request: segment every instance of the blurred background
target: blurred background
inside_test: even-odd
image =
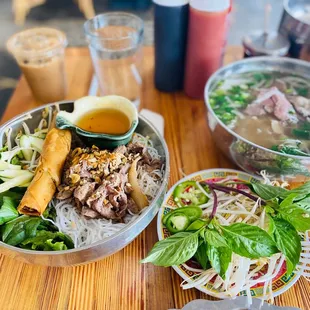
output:
[[[69,46],[86,46],[86,43],[83,32],[83,24],[86,18],[94,8],[96,14],[112,11],[124,11],[131,12],[140,16],[145,22],[145,37],[144,41],[145,45],[153,45],[153,21],[152,0],[0,0],[0,116],[4,110],[20,74],[19,68],[14,60],[7,52],[5,46],[7,39],[14,33],[24,29],[39,26],[44,26],[57,28],[65,32],[69,41]],[[230,25],[228,39],[228,45],[241,45],[241,40],[242,36],[255,30],[263,28],[263,24],[264,10],[267,0],[233,0],[233,9],[230,16]],[[272,7],[270,22],[270,30],[276,30],[280,21],[282,13],[282,0],[268,0]],[[29,6],[33,6],[30,10]]]

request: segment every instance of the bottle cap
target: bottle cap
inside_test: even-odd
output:
[[[200,11],[213,12],[219,12],[224,11],[231,8],[231,1],[229,0],[190,0],[190,6],[195,9]]]
[[[161,6],[170,6],[168,7],[180,6],[187,5],[189,2],[189,0],[153,0],[154,3]]]
[[[280,34],[276,32],[267,33],[261,32],[255,32],[251,34],[244,37],[242,41],[245,50],[245,54],[249,56],[260,56],[264,55],[277,56],[285,56],[288,52],[290,45],[290,43],[287,38]]]

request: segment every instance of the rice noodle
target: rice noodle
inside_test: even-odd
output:
[[[59,201],[55,198],[51,203],[56,209],[57,216],[54,224],[64,233],[69,235],[74,242],[75,248],[89,245],[111,236],[125,227],[129,223],[137,219],[139,215],[135,214],[127,214],[124,218],[124,223],[117,223],[111,220],[103,219],[88,219],[81,215],[69,200]],[[161,184],[164,172],[164,167],[158,170],[154,170],[151,174],[146,171],[143,166],[139,166],[137,170],[138,183],[141,188],[143,193],[147,196],[149,201],[153,200],[158,192]],[[144,145],[153,159],[159,159],[161,158],[150,139],[139,134],[135,134],[133,138],[133,142],[138,142]]]
[[[126,226],[130,222],[135,220],[139,215],[127,215],[124,219],[124,223],[113,223],[112,220],[103,219],[88,219],[80,215],[76,208],[74,207],[70,201],[58,201],[55,199],[50,202],[55,207],[57,214],[56,220],[54,223],[58,228],[62,232],[69,235],[72,239],[74,243],[75,248],[89,245],[109,237],[117,232]]]

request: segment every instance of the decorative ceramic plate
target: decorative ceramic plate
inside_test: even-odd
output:
[[[257,179],[246,173],[239,171],[227,169],[211,169],[197,172],[187,176],[174,185],[168,192],[160,209],[158,215],[157,227],[159,240],[165,239],[170,236],[170,232],[162,225],[162,219],[165,214],[177,208],[177,207],[173,199],[173,191],[178,184],[188,180],[200,181],[208,181],[217,182],[226,178],[229,177],[236,181],[244,181],[249,182]],[[273,296],[277,296],[283,293],[291,287],[298,280],[299,276],[295,274],[287,275],[285,262],[284,262],[278,274],[274,279],[272,284]],[[195,287],[199,290],[214,297],[221,298],[228,298],[224,294],[213,288],[213,286],[208,283],[206,285],[202,285]],[[185,280],[189,282],[191,277],[199,273],[188,270],[182,265],[177,266],[173,266],[173,269]],[[252,297],[260,298],[263,294],[264,283],[259,283],[251,288],[251,293]],[[246,295],[245,290],[238,295]],[[267,270],[262,269],[260,272],[264,273]]]

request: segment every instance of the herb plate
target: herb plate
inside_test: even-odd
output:
[[[217,182],[226,178],[229,177],[236,181],[256,182],[257,179],[246,173],[240,171],[228,169],[211,169],[197,172],[187,176],[178,182],[169,190],[159,211],[157,223],[157,228],[159,240],[162,240],[170,236],[170,233],[162,223],[163,216],[169,212],[177,208],[177,207],[173,199],[173,191],[177,185],[185,181],[192,180],[201,182],[202,181]],[[287,275],[285,261],[278,274],[274,279],[272,284],[273,296],[277,296],[283,293],[296,283],[300,275],[295,274]],[[199,273],[187,269],[183,264],[178,266],[173,266],[173,269],[186,281],[191,282],[190,278]],[[224,294],[213,288],[213,286],[208,283],[206,285],[202,285],[195,287],[199,290],[214,297],[221,298],[228,298]],[[263,291],[264,283],[259,283],[251,288],[251,293],[252,297],[259,298],[263,296]],[[239,295],[246,295],[246,291],[242,291]],[[263,268],[261,272],[264,272]]]

